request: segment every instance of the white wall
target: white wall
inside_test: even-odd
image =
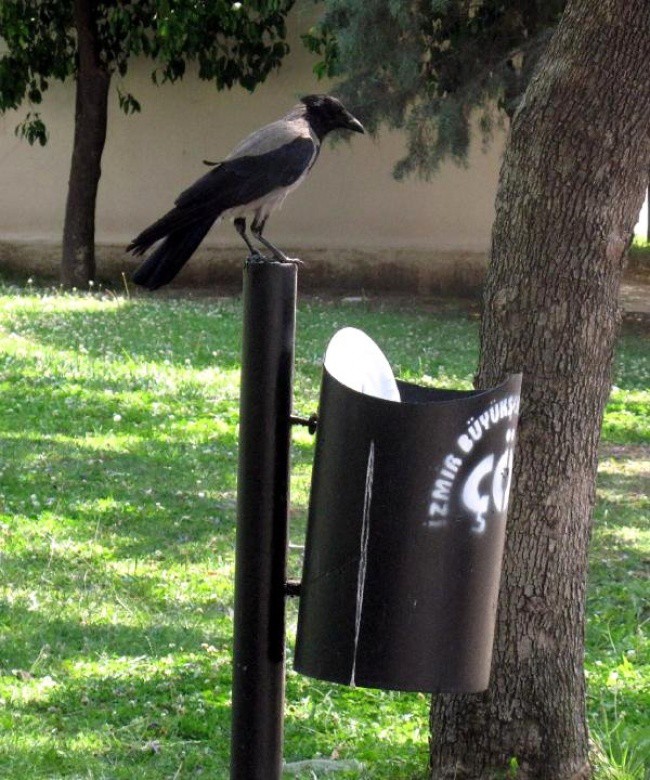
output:
[[[180,83],[155,88],[150,79],[151,62],[136,61],[122,86],[141,100],[142,114],[126,117],[118,110],[116,94],[111,94],[108,137],[103,162],[97,216],[97,243],[122,245],[171,206],[176,195],[206,170],[201,161],[222,159],[242,136],[288,111],[299,95],[327,88],[311,74],[312,59],[298,39],[295,31],[306,28],[308,20],[299,8],[292,19],[292,53],[278,72],[252,95],[240,89],[221,93],[190,74]],[[489,244],[502,141],[498,141],[486,155],[476,147],[465,170],[448,164],[430,184],[414,180],[401,184],[392,179],[391,168],[403,150],[400,135],[385,133],[377,140],[355,134],[350,143],[324,149],[309,180],[287,200],[282,211],[271,219],[266,233],[281,245],[310,248],[447,250],[484,252]],[[40,109],[51,136],[46,148],[32,147],[14,136],[14,128],[27,109],[0,117],[0,242],[59,242],[61,236],[73,132],[74,84],[52,85]],[[232,246],[240,241],[230,225],[221,225],[208,236],[207,245]]]

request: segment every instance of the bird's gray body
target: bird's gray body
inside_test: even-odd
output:
[[[331,129],[346,128],[363,132],[361,124],[334,99],[327,96],[307,96],[284,117],[259,129],[241,141],[229,155],[187,189],[176,199],[174,208],[137,236],[127,249],[137,255],[143,254],[151,247],[161,241],[134,275],[134,281],[153,290],[171,281],[196,249],[215,222],[231,218],[251,251],[255,251],[245,232],[245,218],[251,217],[253,235],[273,253],[276,259],[286,260],[283,254],[261,235],[268,215],[282,205],[287,195],[302,183],[311,170],[318,156],[322,139]]]
[[[320,142],[318,138],[311,128],[307,119],[304,105],[300,104],[292,109],[286,116],[281,119],[266,125],[252,133],[240,142],[225,159],[230,160],[246,156],[258,156],[275,150],[292,142],[297,138],[311,139],[318,146]]]
[[[255,222],[264,222],[271,213],[281,207],[288,194],[299,186],[309,174],[318,156],[320,149],[320,141],[309,125],[303,113],[294,109],[295,118],[290,114],[286,117],[263,127],[240,142],[225,160],[225,162],[236,160],[243,157],[259,157],[287,146],[299,139],[305,141],[303,159],[309,157],[307,164],[292,183],[276,187],[253,201],[230,208],[222,213],[220,219],[225,219],[252,216]],[[308,143],[312,146],[310,155]]]

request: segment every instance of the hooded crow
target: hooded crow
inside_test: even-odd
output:
[[[223,218],[233,218],[235,227],[255,259],[265,259],[254,247],[246,232],[246,216],[252,217],[251,230],[254,237],[269,250],[277,261],[290,262],[288,258],[262,234],[269,215],[282,204],[288,193],[295,189],[308,175],[318,156],[322,140],[331,130],[344,129],[364,133],[363,125],[335,98],[327,95],[308,95],[283,118],[261,128],[243,140],[222,163],[205,163],[214,167],[180,195],[171,210],[139,234],[126,248],[136,256],[143,255],[150,247],[162,240],[133,276],[134,282],[152,291],[170,282],[190,258],[215,222]]]

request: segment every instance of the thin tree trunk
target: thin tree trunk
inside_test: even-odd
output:
[[[61,280],[65,287],[86,288],[95,276],[95,214],[97,193],[101,172],[101,159],[106,138],[108,94],[110,75],[100,62],[98,41],[95,20],[95,0],[74,0],[74,11],[78,45],[78,64],[74,140],[64,226]]]
[[[491,684],[485,694],[437,696],[432,703],[431,778],[534,778],[538,780],[564,780],[590,777],[583,668],[586,571],[601,419],[609,392],[613,349],[619,321],[618,292],[628,244],[643,200],[650,150],[650,81],[646,76],[650,53],[650,3],[646,0],[572,0],[513,121],[500,179],[490,267],[485,291],[478,386],[493,386],[507,373],[523,370],[524,377],[518,450],[509,518]]]

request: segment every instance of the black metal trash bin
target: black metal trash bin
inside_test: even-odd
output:
[[[513,375],[497,388],[485,391],[457,391],[426,388],[398,381],[401,402],[360,393],[339,381],[325,368],[323,373],[294,667],[306,675],[339,683],[389,689],[440,692],[476,692],[488,686],[521,382],[521,375]]]

